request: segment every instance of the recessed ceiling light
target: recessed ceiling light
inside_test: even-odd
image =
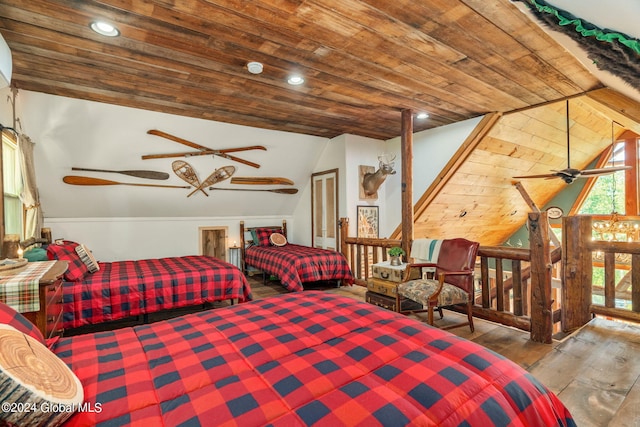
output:
[[[292,75],[294,76],[290,76],[287,81],[290,85],[300,85],[304,83],[304,78],[298,75]]]
[[[254,74],[258,74],[262,73],[263,69],[263,64],[259,62],[251,62],[247,63],[247,68],[250,73]]]
[[[90,28],[97,33],[105,36],[114,37],[118,36],[120,33],[118,29],[112,25],[103,21],[95,21],[90,24]]]
[[[416,116],[417,119],[425,119],[429,117],[429,114],[425,112],[420,112],[422,113],[418,113]]]

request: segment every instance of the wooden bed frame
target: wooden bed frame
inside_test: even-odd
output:
[[[245,250],[248,244],[254,243],[253,240],[249,240],[245,239],[245,233],[250,232],[255,229],[260,228],[268,228],[283,234],[287,238],[287,227],[286,220],[282,219],[282,225],[269,226],[265,226],[245,227],[244,221],[240,221],[240,239],[241,261],[241,269],[244,274],[251,274],[247,267],[245,263]],[[258,270],[254,271],[258,273]]]

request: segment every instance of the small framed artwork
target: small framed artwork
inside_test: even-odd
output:
[[[357,237],[372,238],[379,238],[379,206],[357,206]]]

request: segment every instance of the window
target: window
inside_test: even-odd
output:
[[[579,214],[598,215],[607,215],[615,212],[622,215],[628,214],[633,215],[635,213],[625,213],[625,171],[619,171],[612,174],[600,176],[596,180],[583,202],[578,211]],[[605,167],[621,166],[625,164],[625,142],[622,141],[615,144],[613,154],[606,163]]]
[[[2,140],[2,156],[4,195],[4,206],[5,234],[16,234],[22,237],[22,226],[23,210],[22,203],[19,197],[22,188],[17,145],[15,141],[3,133]]]
[[[615,173],[598,177],[589,194],[582,205],[578,213],[580,214],[599,215],[607,215],[615,212],[623,215],[625,212],[625,171],[620,171]]]

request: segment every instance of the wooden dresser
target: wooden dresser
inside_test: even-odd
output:
[[[25,317],[37,326],[45,338],[50,338],[62,335],[63,331],[62,326],[62,311],[63,302],[62,287],[63,275],[67,268],[68,264],[66,261],[57,261],[43,276],[39,282],[39,290],[40,310],[36,312],[32,312],[22,313]]]

